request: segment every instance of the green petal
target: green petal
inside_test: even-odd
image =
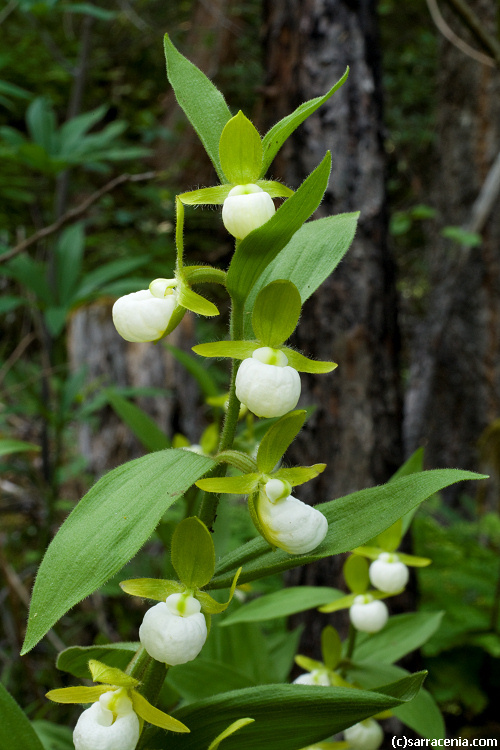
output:
[[[209,746],[207,750],[218,750],[220,744],[223,740],[250,723],[254,722],[254,719],[250,718],[243,718],[237,720],[230,725],[221,733],[217,736]]]
[[[185,519],[177,526],[172,538],[171,547],[171,558],[173,566],[182,583],[189,589],[205,586],[212,578],[215,568],[215,553],[214,544],[210,533],[204,523],[198,517],[191,517]]]
[[[287,355],[289,365],[299,372],[303,372],[315,374],[324,374],[333,371],[338,366],[335,362],[321,361],[317,361],[309,358],[287,347],[282,347],[282,351]]]
[[[228,357],[241,360],[251,357],[253,352],[260,346],[259,342],[253,341],[218,341],[197,345],[191,348],[197,354],[206,357]]]
[[[309,467],[297,467],[280,469],[272,475],[273,478],[280,479],[288,482],[292,487],[295,486],[300,485],[316,477],[326,469],[326,464],[316,464]]]
[[[226,184],[184,193],[178,196],[181,202],[185,205],[219,205],[223,204],[225,199],[233,186]]]
[[[253,124],[240,110],[225,126],[222,132],[219,145],[219,153],[222,169],[228,180],[235,185],[243,185],[254,183],[260,175],[262,163],[263,152],[261,139],[258,132]]]
[[[120,687],[127,688],[131,688],[139,685],[139,681],[124,672],[120,669],[114,667],[110,667],[105,664],[94,659],[90,659],[88,665],[94,682],[106,683]]]
[[[218,614],[226,610],[233,597],[242,568],[240,567],[234,576],[227,602],[222,603],[217,601],[206,592],[200,591],[196,592],[196,597],[202,605],[202,610],[204,614]]]
[[[283,416],[268,429],[263,438],[259,446],[257,456],[257,466],[262,473],[266,473],[271,472],[300,431],[305,420],[306,414],[306,410],[295,410]],[[276,473],[273,477],[277,477]]]
[[[367,591],[369,584],[368,564],[363,556],[355,554],[351,554],[344,563],[343,568],[343,574],[347,585],[354,594],[363,594]]]
[[[296,327],[301,313],[301,297],[295,285],[287,280],[277,280],[264,287],[259,293],[256,299],[252,316],[252,326],[256,336],[263,346],[268,346],[272,348],[280,347],[292,334]]]
[[[256,488],[260,479],[260,474],[256,473],[253,473],[235,477],[208,478],[200,480],[195,484],[202,490],[219,494],[248,494]]]
[[[324,665],[330,670],[334,670],[338,664],[340,660],[342,652],[342,643],[337,630],[332,625],[328,625],[322,630],[321,637],[321,649]]]
[[[317,661],[305,656],[298,654],[300,655],[296,655],[294,659],[296,664],[303,669],[308,672],[315,670],[324,669],[325,665],[321,662]]]
[[[211,302],[195,292],[184,284],[180,285],[178,300],[181,306],[198,314],[210,317],[219,314],[218,308]]]
[[[48,699],[54,702],[66,704],[83,704],[92,703],[98,701],[100,696],[113,689],[113,685],[102,685],[92,687],[80,686],[56,689],[50,691],[45,695]]]
[[[156,601],[164,601],[170,595],[174,593],[181,593],[186,589],[178,581],[162,579],[143,578],[141,579],[131,579],[120,582],[121,589],[128,594]]]
[[[294,191],[286,186],[278,182],[274,181],[263,180],[259,180],[255,183],[260,187],[266,192],[273,198],[285,197],[289,197],[293,195]]]
[[[182,733],[190,732],[189,728],[179,721],[151,705],[141,694],[134,690],[131,693],[131,698],[134,710],[143,720],[153,725],[170,731]]]

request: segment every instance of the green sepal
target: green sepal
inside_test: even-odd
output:
[[[257,452],[257,466],[260,472],[267,474],[274,468],[302,428],[306,415],[306,410],[295,410],[283,416],[269,428],[262,439]]]
[[[369,584],[369,575],[368,571],[369,567],[364,557],[356,554],[351,554],[346,560],[343,566],[343,574],[348,587],[355,595],[363,594],[367,591]]]
[[[255,490],[260,480],[260,473],[252,473],[236,477],[230,477],[208,478],[196,481],[196,486],[205,491],[221,494],[249,494]]]
[[[186,589],[183,585],[177,581],[164,579],[143,578],[141,579],[131,579],[120,582],[120,588],[126,593],[135,596],[156,601],[165,601],[168,596],[175,593],[181,593]]]
[[[204,454],[210,455],[216,452],[219,442],[219,426],[214,422],[206,427],[200,438],[200,446]]]
[[[248,507],[253,524],[259,533],[263,538],[271,547],[274,551],[276,547],[271,540],[267,537],[267,533],[262,525],[257,511],[257,507],[260,493],[265,493],[264,489],[261,486],[258,491],[250,493],[248,499]]]
[[[318,611],[325,613],[329,613],[349,608],[353,604],[355,599],[359,594],[353,593],[336,600],[329,604],[324,605],[318,608]],[[376,590],[371,590],[366,592],[368,594],[374,599],[384,599],[399,595],[400,591],[390,594]]]
[[[334,671],[329,671],[328,675],[331,685],[335,687],[341,687],[352,688],[355,686],[346,680],[338,673]]]
[[[219,205],[223,204],[225,199],[230,191],[232,187],[230,184],[225,184],[188,192],[181,194],[178,197],[184,205]]]
[[[293,487],[307,482],[316,477],[325,470],[327,464],[316,464],[309,467],[296,467],[280,469],[272,474],[272,478],[279,479],[286,481]]]
[[[229,357],[234,359],[243,360],[252,356],[252,353],[261,345],[256,341],[218,341],[195,345],[192,349],[196,354],[206,357]]]
[[[186,308],[180,305],[177,305],[174,310],[170,318],[169,323],[166,329],[162,334],[161,339],[169,335],[179,324],[184,316],[186,312]]]
[[[203,614],[209,614],[207,615],[218,614],[226,610],[232,600],[242,568],[240,567],[237,571],[232,582],[227,602],[222,603],[217,601],[207,593],[199,590],[195,595],[201,605]]]
[[[89,670],[92,676],[92,681],[97,682],[104,683],[128,689],[135,687],[140,684],[138,680],[116,667],[110,667],[105,664],[94,659],[90,659],[88,663]]]
[[[249,474],[257,471],[257,465],[255,460],[250,456],[248,454],[241,451],[229,449],[221,452],[217,454],[216,459],[217,463],[225,463],[235,468],[244,473]]]
[[[342,643],[337,630],[332,625],[328,625],[321,631],[321,650],[324,663],[328,670],[335,670],[341,658],[342,650]]]
[[[321,662],[312,659],[303,655],[298,654],[294,658],[295,663],[300,667],[306,671],[311,672],[315,670],[321,670],[325,668],[325,665]]]
[[[316,374],[324,374],[333,371],[338,365],[333,362],[313,360],[290,348],[286,347],[282,347],[283,353],[287,356],[288,364],[299,372],[302,372]]]
[[[113,685],[100,685],[91,687],[83,686],[79,686],[55,689],[46,693],[46,697],[53,702],[65,704],[86,704],[98,701],[100,696],[113,689]]]
[[[254,125],[240,110],[237,115],[230,119],[225,126],[222,132],[219,144],[219,156],[221,165],[228,182],[238,186],[256,182],[260,175],[263,155],[263,150],[260,136]]]
[[[294,193],[294,191],[286,186],[280,183],[275,181],[261,180],[257,180],[255,184],[259,186],[273,198],[278,198],[282,197],[284,198],[291,197]]]
[[[410,567],[425,567],[432,563],[432,560],[428,558],[420,557],[398,552],[395,553],[399,561]],[[353,552],[371,560],[376,560],[385,550],[379,547],[361,546],[353,550]]]
[[[240,729],[255,721],[253,718],[247,718],[242,718],[235,721],[231,724],[213,740],[213,742],[209,745],[208,750],[218,750],[220,743],[225,739]]]
[[[374,546],[378,546],[384,551],[391,552],[395,551],[399,547],[403,534],[403,519],[401,518],[374,539]]]
[[[190,729],[181,722],[174,718],[166,714],[162,711],[150,704],[147,699],[136,691],[132,691],[130,696],[135,713],[143,720],[153,725],[169,731],[184,733],[190,732]]]
[[[291,282],[284,280],[276,280],[264,287],[259,293],[256,299],[252,316],[252,326],[257,338],[262,345],[274,348],[279,347],[291,336],[297,325],[301,311],[301,297],[295,285]]]
[[[187,280],[188,284],[203,283],[217,283],[225,286],[226,272],[220,269],[207,265],[197,265],[195,266],[183,266],[183,277]]]
[[[195,292],[183,283],[181,283],[178,289],[178,301],[181,306],[198,314],[210,317],[220,314],[218,308],[211,302]]]
[[[191,517],[183,520],[176,528],[171,540],[171,556],[172,564],[181,582],[189,589],[205,586],[212,578],[215,568],[215,550],[211,535],[204,523],[196,517]]]

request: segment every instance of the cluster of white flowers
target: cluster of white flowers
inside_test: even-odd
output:
[[[118,689],[105,692],[100,698],[81,714],[74,729],[73,738],[75,750],[134,750],[140,735],[140,724],[139,719],[133,708],[132,703],[125,690]]]
[[[153,658],[170,666],[186,663],[194,659],[200,652],[207,638],[207,628],[205,618],[201,611],[200,602],[192,596],[185,594],[172,594],[166,598],[166,602],[161,602],[149,609],[146,613],[139,631],[139,638],[147,653]]]

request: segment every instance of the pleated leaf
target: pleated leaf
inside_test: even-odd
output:
[[[219,627],[226,627],[241,622],[259,622],[287,616],[310,609],[314,608],[332,601],[336,597],[342,596],[342,592],[334,588],[322,587],[301,586],[286,588],[260,597],[243,605],[229,615],[220,623]]]
[[[44,750],[42,745],[29,720],[14,699],[0,681],[0,750],[34,750]]]
[[[116,667],[124,671],[136,652],[140,647],[140,643],[126,642],[121,643],[83,647],[77,646],[66,649],[59,654],[56,663],[57,668],[81,679],[90,679],[90,673],[88,665],[90,659],[94,659],[105,662],[109,666]]]

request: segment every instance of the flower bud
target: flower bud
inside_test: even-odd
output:
[[[355,627],[360,631],[370,633],[376,633],[384,627],[388,619],[389,614],[387,607],[383,601],[379,600],[374,600],[372,596],[368,594],[364,594],[356,597],[349,611],[350,620]]]
[[[349,744],[350,750],[378,750],[382,743],[384,738],[384,733],[380,725],[373,719],[369,718],[344,730],[344,738]]]
[[[270,418],[282,416],[294,408],[300,396],[301,386],[300,377],[297,371],[288,365],[288,360],[283,352],[265,346],[254,351],[251,358],[243,360],[238,370],[236,380],[236,396],[249,410],[258,416]]]
[[[313,550],[322,542],[328,530],[328,523],[324,515],[316,509],[304,503],[291,495],[273,502],[268,498],[265,492],[261,490],[257,503],[257,514],[261,525],[269,542],[291,554],[304,554]]]
[[[275,214],[275,207],[271,196],[254,183],[246,185],[239,185],[232,188],[224,202],[222,210],[222,219],[227,231],[237,239],[242,239],[248,234],[268,221]]]
[[[375,588],[387,593],[396,593],[405,588],[409,578],[409,570],[407,566],[398,559],[397,555],[385,552],[379,555],[378,559],[372,562],[369,569],[369,577],[372,584]]]
[[[177,283],[175,279],[157,279],[152,282],[148,290],[141,290],[121,297],[114,303],[112,312],[114,324],[119,334],[127,341],[137,343],[155,341],[161,338],[167,329],[177,304],[177,294],[172,287]]]
[[[293,684],[315,685],[324,686],[330,686],[330,681],[327,672],[324,670],[312,670],[311,672],[302,674],[296,678],[293,682]]]
[[[205,643],[207,636],[207,630],[205,618],[201,611],[201,606],[198,600],[187,594],[171,594],[166,600],[154,606],[147,611],[139,630],[139,638],[147,653],[153,658],[170,666],[186,663],[196,658]]]
[[[100,696],[99,700],[81,714],[77,722],[73,735],[75,750],[134,750],[138,741],[140,733],[139,719],[133,709],[131,701],[128,697],[125,690],[120,690],[109,691]]]

